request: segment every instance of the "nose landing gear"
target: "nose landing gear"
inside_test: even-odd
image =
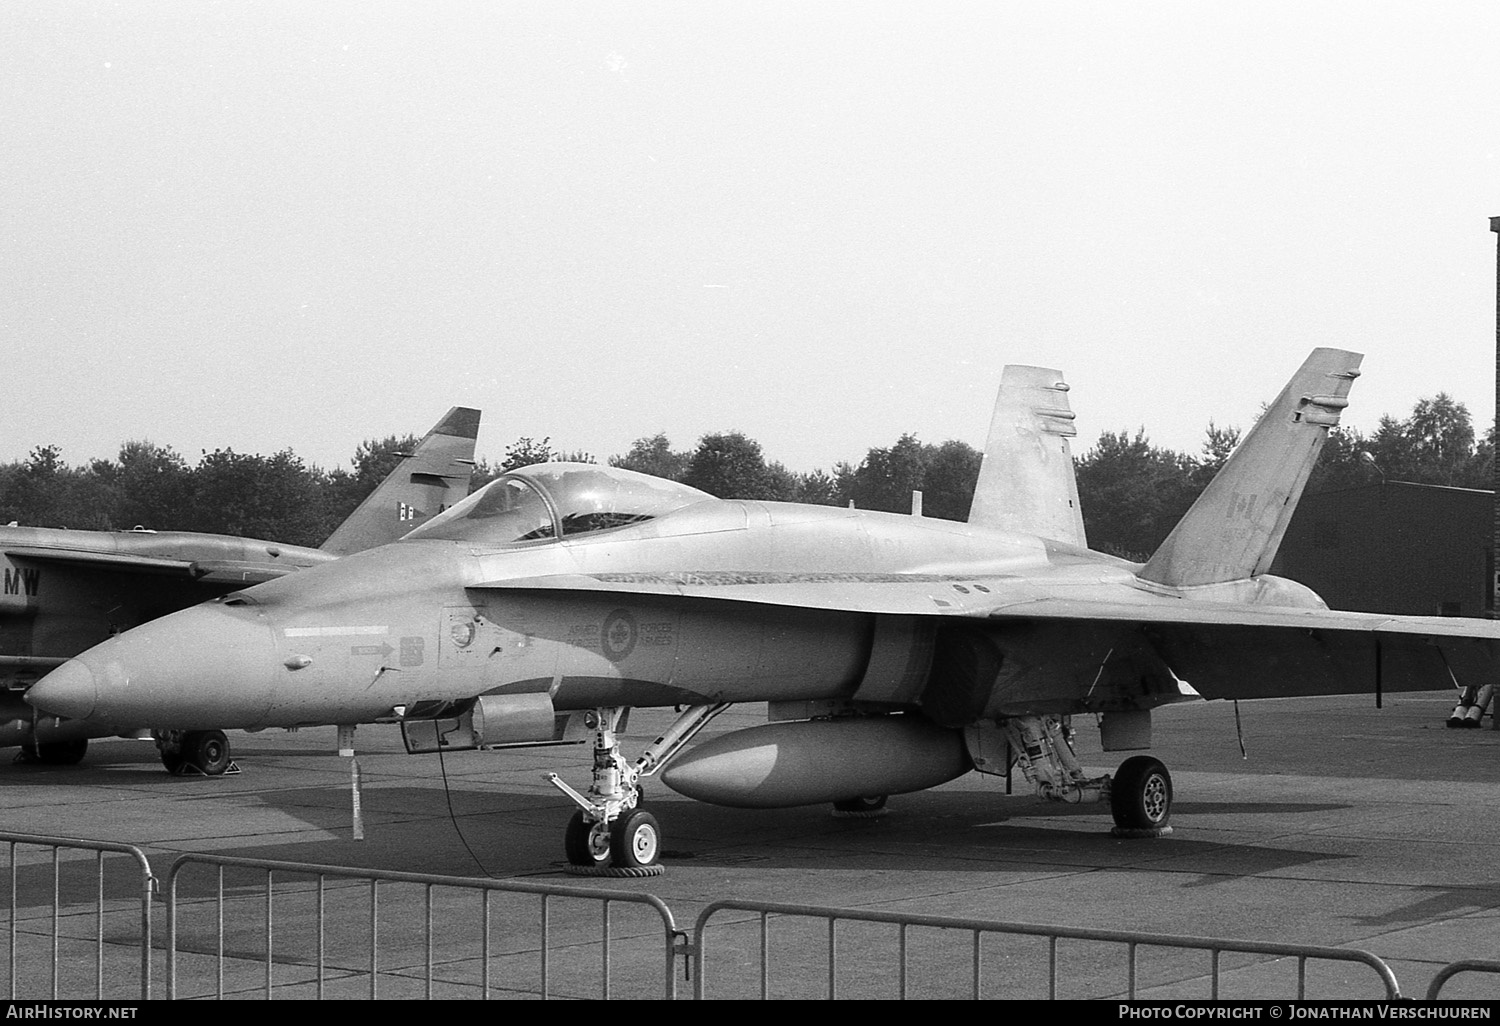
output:
[[[627,710],[619,707],[597,708],[587,715],[595,736],[592,782],[586,794],[573,789],[553,772],[544,777],[579,806],[565,832],[564,845],[569,874],[639,878],[661,874],[662,832],[654,815],[639,807],[643,794],[640,781],[663,767],[704,726],[730,703],[690,707],[631,764],[621,756],[617,735]]]

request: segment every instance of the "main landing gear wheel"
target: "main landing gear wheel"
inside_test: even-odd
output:
[[[834,802],[832,815],[837,818],[877,818],[886,814],[887,795],[863,797]]]
[[[189,732],[184,739],[184,749],[188,763],[207,776],[222,775],[230,766],[230,747],[227,738],[223,732],[218,730]]]
[[[230,759],[230,746],[226,736],[220,729],[207,731],[167,732],[157,737],[157,744],[164,767],[175,776],[193,773],[210,776],[238,773],[238,768]]]
[[[88,739],[76,739],[71,741],[42,743],[28,743],[23,745],[17,759],[18,762],[47,765],[75,765],[83,759],[88,745]]]
[[[1169,824],[1172,799],[1171,778],[1165,766],[1157,759],[1145,756],[1135,756],[1125,761],[1112,779],[1110,793],[1111,809],[1116,826],[1112,832],[1116,837],[1155,837],[1170,833],[1172,828]]]

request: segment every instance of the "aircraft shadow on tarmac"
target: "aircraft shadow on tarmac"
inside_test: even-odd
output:
[[[367,739],[386,751],[361,752],[366,842],[352,842],[348,764],[323,747],[281,745],[258,737],[242,757],[246,771],[235,778],[169,777],[150,742],[101,744],[81,766],[0,765],[0,781],[66,790],[121,786],[148,800],[188,801],[204,810],[187,835],[173,834],[169,821],[148,837],[90,828],[88,804],[68,813],[69,834],[140,844],[153,852],[208,848],[240,856],[462,876],[519,876],[560,872],[564,861],[557,834],[573,808],[542,782],[540,768],[557,764],[556,753],[536,756],[535,785],[517,784],[533,767],[450,759],[446,793],[433,760],[408,761],[395,738],[374,733]],[[657,783],[648,783],[647,805],[657,811],[666,829],[665,860],[685,866],[724,868],[751,865],[792,868],[899,865],[908,871],[976,870],[987,863],[1069,866],[1170,867],[1211,879],[1270,872],[1337,856],[1240,842],[1215,825],[1195,838],[1194,823],[1202,817],[1261,815],[1316,817],[1350,807],[1344,804],[1301,801],[1177,802],[1177,833],[1160,841],[1123,841],[1111,836],[1108,806],[1045,803],[1024,792],[1005,796],[1002,782],[991,781],[892,797],[888,815],[874,820],[834,819],[826,806],[773,810],[734,810],[682,799]],[[426,778],[426,786],[401,782],[413,768]],[[56,832],[22,825],[22,832]]]
[[[68,766],[50,765],[31,761],[20,750],[10,754],[11,758],[4,758],[5,753],[0,753],[0,774],[24,774],[37,778],[39,783],[45,777],[47,784],[65,785],[82,781],[97,783],[103,774],[121,771],[133,772],[144,769],[164,772],[159,755],[154,745],[148,742],[112,745],[109,759],[88,758],[80,764]]]
[[[53,901],[54,872],[50,857],[39,854],[39,848],[22,848],[15,871],[16,887],[16,908],[18,913],[25,909],[50,911]],[[101,892],[100,869],[93,852],[86,852],[86,858],[69,858],[59,862],[56,874],[56,895],[59,908],[84,907],[92,910]],[[139,902],[142,890],[140,870],[134,860],[125,856],[109,855],[103,861],[102,894],[109,904]],[[0,912],[8,912],[10,908],[9,886],[0,888]],[[9,874],[10,866],[8,857],[0,858],[0,873]],[[33,861],[25,861],[28,853]],[[88,926],[94,926],[91,917]]]
[[[767,868],[805,869],[899,866],[907,872],[978,870],[986,864],[1160,868],[1166,860],[1182,871],[1213,876],[1259,874],[1340,857],[1328,853],[1227,842],[1217,833],[1212,840],[1198,840],[1187,830],[1162,840],[1122,840],[1109,834],[1109,810],[1095,806],[1056,806],[1025,796],[1004,797],[982,791],[938,792],[894,798],[888,815],[872,819],[839,819],[821,806],[773,810],[740,810],[707,805],[672,796],[646,802],[670,825],[665,864],[727,869],[752,863]],[[256,801],[319,832],[268,845],[264,836],[226,851],[249,857],[463,876],[518,876],[561,872],[565,863],[555,835],[572,807],[549,792],[459,787],[442,796],[441,789],[397,786],[370,787],[361,794],[365,841],[350,840],[351,800],[347,787],[307,787],[256,792]],[[1341,806],[1289,803],[1273,806],[1279,813],[1320,812]],[[1209,803],[1204,808],[1214,812],[1226,807]]]
[[[1420,899],[1392,909],[1380,915],[1352,915],[1350,920],[1362,927],[1387,928],[1417,924],[1450,921],[1460,917],[1493,910],[1500,906],[1500,890],[1492,885],[1426,885],[1408,888],[1410,892],[1426,895]]]

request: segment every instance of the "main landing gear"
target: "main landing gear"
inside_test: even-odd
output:
[[[225,734],[221,730],[193,731],[168,730],[153,733],[163,764],[172,775],[191,775],[214,776],[239,773],[239,768],[230,759],[230,746]]]
[[[564,846],[570,874],[633,877],[660,875],[664,870],[659,861],[662,849],[662,834],[655,816],[639,807],[643,796],[640,780],[660,770],[697,733],[730,703],[690,707],[631,764],[622,757],[616,733],[623,725],[626,708],[600,707],[587,713],[587,724],[595,733],[592,782],[586,794],[576,791],[551,772],[545,778],[579,806],[566,829]]]
[[[1172,798],[1172,783],[1166,767],[1157,759],[1145,756],[1134,756],[1123,762],[1110,782],[1111,811],[1116,825],[1113,834],[1123,837],[1145,837],[1158,836],[1172,832],[1169,823]]]
[[[1109,801],[1115,826],[1112,832],[1116,837],[1155,837],[1171,833],[1170,818],[1172,798],[1171,778],[1165,766],[1155,758],[1137,755],[1126,760],[1114,775],[1089,778],[1074,754],[1069,731],[1056,716],[1017,717],[1006,722],[1007,734],[1026,779],[1035,786],[1039,795],[1050,800],[1074,803]]]

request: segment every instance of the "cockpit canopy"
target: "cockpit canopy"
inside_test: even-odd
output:
[[[707,493],[685,485],[618,468],[579,463],[544,463],[518,468],[499,477],[426,524],[411,532],[406,538],[457,540],[493,545],[563,538],[635,524],[714,497]]]

